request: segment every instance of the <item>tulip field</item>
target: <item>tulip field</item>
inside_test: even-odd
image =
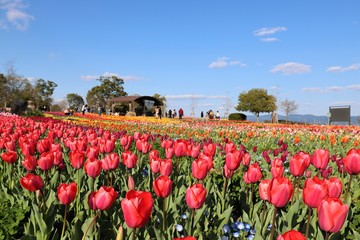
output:
[[[61,113],[49,112],[43,117],[23,117],[0,112],[0,239],[44,240],[63,239],[79,240],[92,239],[98,240],[111,239],[121,240],[146,239],[211,239],[300,240],[304,239],[325,240],[360,239],[360,127],[354,126],[282,124],[240,122],[224,120],[176,119],[145,117],[130,117],[92,114],[65,116]]]

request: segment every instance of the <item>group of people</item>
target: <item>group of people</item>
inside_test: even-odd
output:
[[[179,119],[183,119],[182,118],[184,115],[184,111],[181,107],[178,111],[177,113],[176,109],[170,109],[166,112],[165,113],[166,117],[171,118],[176,118],[178,115]]]
[[[220,114],[218,110],[215,114],[212,110],[208,110],[210,111],[206,112],[206,118],[209,119],[214,119],[214,118],[218,120],[220,120],[221,116],[220,118]],[[204,113],[202,110],[200,115],[202,119],[203,117],[204,119]]]

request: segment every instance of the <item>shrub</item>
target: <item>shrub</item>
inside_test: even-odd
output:
[[[247,118],[248,117],[244,114],[240,113],[231,113],[230,115],[229,113],[228,119],[231,120],[246,120]]]

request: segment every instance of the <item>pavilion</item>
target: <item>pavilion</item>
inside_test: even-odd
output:
[[[112,113],[115,113],[116,107],[120,105],[124,108],[126,108],[119,114],[128,115],[134,115],[138,116],[145,115],[151,115],[154,107],[155,107],[159,106],[164,114],[164,111],[163,106],[164,106],[163,102],[159,100],[156,98],[149,96],[142,96],[134,95],[132,96],[122,96],[113,98],[108,100],[109,103],[111,107]]]

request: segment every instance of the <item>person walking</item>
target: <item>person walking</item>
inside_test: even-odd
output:
[[[183,109],[181,107],[178,112],[179,114],[179,119],[182,119],[182,117],[184,113]]]

